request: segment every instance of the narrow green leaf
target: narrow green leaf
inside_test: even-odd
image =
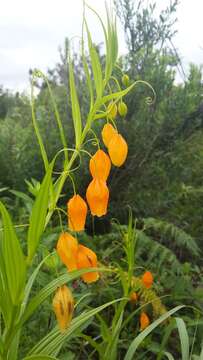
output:
[[[82,58],[83,66],[86,77],[87,84],[90,96],[90,107],[89,111],[91,111],[91,108],[92,110],[94,100],[93,91],[92,81],[90,75],[89,69],[87,63],[86,58],[84,54],[84,49],[82,49]]]
[[[34,355],[30,356],[23,358],[23,360],[57,360],[57,358],[55,357],[43,355]]]
[[[5,327],[8,327],[11,319],[11,312],[10,310],[12,306],[12,303],[9,291],[7,278],[4,260],[3,253],[3,232],[0,232],[0,295],[0,312],[2,313],[5,325]]]
[[[47,155],[40,131],[38,126],[35,111],[35,105],[34,86],[35,82],[34,78],[37,74],[37,71],[33,73],[33,77],[31,83],[31,101],[32,119],[34,129],[37,139],[40,149],[41,154],[44,164],[45,170],[47,170],[49,164]]]
[[[100,62],[99,57],[97,53],[96,49],[92,42],[91,36],[86,21],[85,22],[88,39],[88,44],[90,57],[94,80],[97,96],[99,98],[101,98],[103,91],[103,82],[102,71]]]
[[[41,185],[40,189],[33,206],[32,211],[30,218],[30,224],[28,232],[28,238],[27,242],[28,248],[28,263],[32,263],[31,262],[35,254],[40,238],[44,230],[49,201],[49,195],[51,186],[53,165],[54,163],[53,161],[48,167],[48,169]]]
[[[18,352],[20,337],[20,330],[18,330],[15,334],[10,345],[9,346],[9,351],[8,353],[7,360],[17,360],[18,356]]]
[[[24,313],[21,320],[23,322],[25,322],[32,314],[43,301],[56,290],[58,286],[60,286],[77,278],[83,274],[87,272],[94,271],[106,271],[106,269],[102,270],[103,269],[99,268],[92,269],[94,268],[90,269],[85,269],[73,271],[62,275],[50,282],[48,285],[38,292],[38,294],[33,297],[28,304]]]
[[[164,354],[168,359],[169,360],[175,360],[171,353],[168,352],[164,352]]]
[[[27,305],[28,300],[30,293],[31,290],[34,282],[39,271],[41,267],[44,263],[51,255],[50,253],[49,255],[44,258],[33,272],[29,278],[25,288],[24,294],[24,298],[22,302],[21,311],[20,316],[22,316]]]
[[[7,280],[7,284],[5,284],[5,287],[8,287],[11,299],[13,304],[16,305],[20,303],[23,294],[25,283],[26,269],[26,265],[24,256],[19,242],[17,237],[11,220],[9,214],[1,201],[0,204],[0,210],[2,217],[4,230],[1,249],[2,253],[0,255],[3,259],[6,275],[6,279],[4,276],[4,280]]]
[[[203,360],[203,340],[202,343],[200,356],[200,359],[198,360]]]
[[[183,320],[183,319],[176,317],[175,319],[176,321],[179,333],[181,344],[182,360],[189,360],[189,339],[188,334],[185,323]]]
[[[24,193],[19,191],[14,190],[10,190],[10,192],[14,194],[16,196],[20,198],[24,201],[26,207],[29,212],[30,214],[31,212],[33,203],[33,199],[31,197]]]
[[[134,339],[131,344],[125,356],[124,360],[129,360],[133,359],[135,352],[140,344],[145,338],[148,334],[149,334],[159,325],[169,317],[176,312],[186,306],[183,305],[180,305],[176,307],[164,314],[159,318],[151,324]]]
[[[82,126],[80,108],[77,93],[75,83],[73,68],[72,61],[70,57],[69,58],[69,82],[70,90],[71,104],[72,112],[74,127],[75,134],[76,148],[78,148],[80,144],[82,131]]]
[[[66,341],[67,342],[75,331],[81,328],[82,325],[92,317],[107,307],[117,302],[122,300],[123,298],[121,299],[117,299],[100,306],[87,312],[83,313],[77,317],[73,319],[70,325],[70,326],[65,332],[61,333],[57,326],[56,328],[55,328],[47,335],[30,351],[30,355],[34,353],[39,353],[47,355],[52,355],[55,351],[61,345]]]

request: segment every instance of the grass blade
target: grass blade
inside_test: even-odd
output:
[[[181,344],[182,360],[189,360],[189,339],[188,334],[185,323],[183,320],[183,319],[177,317],[175,318],[177,325],[180,338]]]
[[[184,305],[180,305],[176,307],[164,314],[150,325],[135,338],[132,342],[125,356],[124,360],[129,360],[133,359],[135,352],[140,344],[145,338],[148,334],[149,334],[159,325],[173,314],[184,307]]]

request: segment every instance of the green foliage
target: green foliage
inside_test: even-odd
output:
[[[25,95],[12,95],[0,88],[0,195],[13,213],[14,223],[27,223],[16,229],[4,205],[0,206],[4,231],[0,230],[0,308],[2,315],[0,346],[0,359],[16,360],[18,352],[23,360],[93,358],[106,359],[132,359],[135,353],[138,359],[178,359],[201,359],[203,352],[201,345],[203,324],[200,315],[203,303],[202,262],[202,212],[203,178],[202,127],[203,121],[202,98],[202,68],[191,64],[188,78],[181,84],[175,83],[175,70],[182,67],[179,57],[174,50],[172,40],[175,32],[173,27],[177,1],[175,0],[155,18],[156,5],[151,3],[117,0],[117,10],[127,36],[128,54],[120,58],[117,67],[118,43],[115,20],[107,10],[107,28],[99,15],[95,13],[104,31],[106,54],[102,56],[100,47],[94,44],[87,23],[83,23],[82,45],[81,54],[70,54],[70,44],[66,39],[64,53],[61,49],[61,62],[46,76],[37,70],[32,71],[32,126],[29,101]],[[114,168],[110,177],[111,202],[107,219],[93,220],[94,226],[88,225],[86,230],[95,236],[91,237],[82,232],[79,236],[83,243],[98,251],[98,256],[101,261],[101,282],[90,288],[76,280],[80,275],[91,270],[83,270],[65,274],[53,249],[60,232],[57,215],[60,210],[60,223],[66,218],[64,202],[72,193],[71,179],[75,181],[77,192],[82,194],[89,180],[88,161],[85,151],[91,152],[96,136],[100,137],[102,122],[106,117],[108,102],[119,102],[124,96],[128,109],[125,119],[115,119],[116,125],[127,141],[129,148],[128,161],[119,171]],[[51,314],[50,301],[54,291],[66,282],[77,288],[75,316],[66,332],[61,334]],[[129,296],[132,290],[138,290],[141,282],[135,275],[141,275],[144,268],[153,272],[155,280],[153,288],[142,293],[140,306],[129,304]],[[146,329],[139,333],[139,315],[143,309],[148,311],[152,324]],[[183,318],[171,318],[172,313],[182,308],[182,303],[191,306],[184,308]],[[112,216],[125,226],[116,227],[109,222]],[[122,85],[123,72],[129,76],[128,88]],[[86,30],[88,41],[88,54],[84,46],[84,34]],[[130,204],[132,211],[127,219],[127,208]],[[39,94],[34,97],[34,87],[38,87]],[[180,343],[175,340],[175,332],[179,334]],[[38,139],[33,137],[33,124]],[[27,237],[24,230],[29,221]],[[27,264],[24,254],[27,246]],[[77,169],[77,176],[72,173],[73,169]],[[27,195],[26,184],[31,194]],[[166,312],[165,306],[173,309]]]
[[[2,203],[0,203],[0,210],[2,217],[3,221],[4,231],[3,237],[1,240],[0,249],[1,247],[1,262],[0,267],[1,277],[0,281],[1,281],[0,287],[2,295],[3,293],[1,304],[1,309],[4,309],[3,314],[5,322],[7,323],[8,310],[5,302],[7,297],[12,301],[14,307],[18,305],[22,300],[23,293],[25,284],[26,268],[25,258],[23,253],[8,212]]]

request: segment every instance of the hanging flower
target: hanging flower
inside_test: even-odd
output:
[[[113,135],[117,133],[117,130],[110,124],[108,123],[104,125],[103,129],[101,135],[102,133],[102,138],[104,143],[107,148],[109,144],[109,143],[111,140],[113,136]]]
[[[87,214],[87,205],[85,201],[83,200],[81,196],[77,194],[78,195],[74,195],[68,202],[67,205],[68,225],[70,230],[76,231],[80,231],[84,230],[85,223]]]
[[[140,316],[140,330],[142,331],[149,326],[150,322],[150,320],[148,316],[145,312],[142,312]]]
[[[59,256],[62,262],[65,264],[69,271],[76,270],[77,268],[77,264],[76,259],[77,261],[78,242],[76,238],[75,238],[67,232],[63,232],[60,236],[58,240],[56,249]]]
[[[120,103],[119,101],[118,107],[118,111],[120,116],[125,117],[127,113],[128,109],[126,104],[122,101]]]
[[[74,308],[74,301],[72,293],[70,289],[65,285],[59,287],[56,292],[52,303],[55,314],[61,331],[63,331],[67,329],[72,319]]]
[[[128,146],[124,138],[119,134],[114,134],[108,146],[109,155],[113,164],[118,167],[122,166],[126,159],[128,151]]]
[[[79,245],[78,248],[77,261],[77,265],[78,269],[90,268],[97,267],[97,257],[95,253],[90,249],[82,245]],[[91,272],[81,275],[81,276],[84,282],[89,283],[97,281],[99,277],[99,273],[97,272]]]
[[[110,119],[115,119],[115,118],[117,114],[117,105],[115,103],[111,102],[110,102],[107,108],[107,114]]]
[[[102,180],[95,178],[94,178],[89,185],[86,192],[87,201],[90,208],[91,212],[92,215],[96,215],[99,217],[106,214],[107,213],[107,209],[109,197],[109,191],[107,185],[105,184],[107,183]]]
[[[111,167],[111,162],[109,156],[102,150],[98,150],[90,160],[89,166],[92,177],[95,178],[102,179],[100,180],[106,181],[109,175]]]
[[[148,289],[152,286],[153,282],[153,276],[151,272],[150,271],[146,271],[143,275],[142,278],[142,282],[147,289]]]

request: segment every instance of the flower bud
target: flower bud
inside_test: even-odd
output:
[[[129,85],[129,78],[127,74],[124,74],[122,77],[122,82],[125,87],[128,87]]]
[[[78,195],[74,195],[68,202],[67,205],[68,225],[70,230],[77,231],[83,231],[84,229],[87,213],[87,205],[85,201],[77,194]]]
[[[142,282],[147,289],[148,289],[152,286],[153,282],[153,276],[150,271],[146,271],[143,275],[142,278]]]
[[[106,181],[109,175],[111,167],[111,162],[109,156],[102,150],[98,150],[90,160],[89,166],[92,177],[95,178],[102,179],[100,180]]]
[[[149,326],[150,322],[150,320],[148,316],[145,312],[142,312],[140,316],[140,330],[142,331]]]
[[[74,301],[72,293],[70,289],[65,285],[59,287],[56,292],[52,303],[59,327],[62,332],[66,330],[70,324],[73,315],[74,309]]]
[[[120,116],[125,117],[127,113],[128,109],[126,104],[122,101],[123,102],[119,102],[118,107],[118,111]]]
[[[102,138],[104,143],[107,148],[108,146],[108,145],[113,136],[113,135],[117,133],[117,130],[110,124],[108,123],[104,125],[102,132]]]
[[[117,105],[115,103],[111,102],[110,102],[107,108],[107,116],[111,119],[115,119],[115,118],[117,114]]]
[[[126,159],[128,151],[128,146],[124,138],[119,134],[114,134],[110,142],[108,147],[109,155],[113,164],[118,167],[122,166]]]
[[[134,304],[137,302],[138,299],[138,296],[136,292],[132,292],[130,295],[130,301],[133,305]]]

